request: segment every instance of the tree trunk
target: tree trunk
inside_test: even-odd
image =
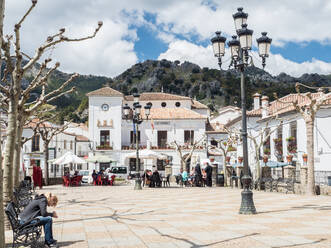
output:
[[[16,132],[16,121],[17,117],[16,113],[17,107],[16,103],[17,103],[14,98],[16,97],[12,96],[9,102],[8,117],[7,138],[5,150],[4,162],[3,167],[4,171],[3,180],[3,186],[4,204],[6,204],[12,200],[13,194],[13,161],[15,144],[16,138],[15,140]]]
[[[17,119],[17,123],[16,138],[14,156],[13,161],[14,169],[14,173],[13,178],[14,182],[14,186],[18,186],[19,184],[20,177],[21,159],[22,138],[23,127],[21,126],[23,125],[22,121],[23,121],[21,116],[18,116]]]
[[[3,183],[0,183],[0,247],[5,247],[5,239],[4,228],[5,218],[4,214],[3,197]],[[4,181],[3,180],[3,174],[2,157],[2,142],[1,125],[1,121],[0,124],[0,182]]]
[[[224,171],[223,169],[224,173],[224,187],[225,187],[229,186],[227,184],[227,168],[226,164],[227,166],[226,157],[226,153],[224,153],[223,156],[223,163]]]
[[[256,156],[255,154],[256,158],[256,178],[258,181],[258,186],[257,184],[258,190],[261,190],[261,169],[259,157],[260,153],[259,154],[259,149],[255,149],[256,151]]]
[[[3,197],[3,172],[2,153],[2,145],[1,126],[1,119],[0,122],[0,247],[5,247],[5,233],[4,228],[5,218],[4,214]],[[2,55],[1,46],[2,48],[3,32],[3,25],[5,6],[5,0],[0,0],[0,66],[2,65],[2,61],[1,59]]]
[[[308,169],[307,191],[306,193],[310,195],[314,195],[316,194],[315,189],[315,185],[314,166],[314,116],[310,116],[310,118],[305,120],[306,124],[307,151],[308,159],[307,163]]]
[[[44,155],[45,163],[44,161],[45,169],[45,185],[47,186],[49,182],[49,175],[48,160],[49,154],[48,149],[49,143],[48,141],[44,141]]]

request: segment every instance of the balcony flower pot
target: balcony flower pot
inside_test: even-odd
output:
[[[214,162],[215,160],[215,158],[210,158],[210,160],[209,158],[210,162]]]
[[[267,157],[269,156],[263,156],[263,162],[266,163],[267,163],[269,158]]]
[[[308,159],[308,155],[307,154],[303,154],[302,157],[303,157],[303,161],[307,163]]]
[[[226,162],[229,163],[231,158],[232,157],[227,156],[226,158]]]
[[[292,162],[293,158],[293,155],[288,155],[286,156],[287,162],[290,162],[288,163]]]
[[[243,161],[243,157],[238,157],[238,162],[241,164]]]

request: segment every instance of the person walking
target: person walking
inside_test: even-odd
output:
[[[206,174],[206,184],[208,187],[212,187],[212,168],[208,162],[207,161],[205,170]]]
[[[47,212],[47,206],[56,207],[58,200],[57,196],[53,195],[50,192],[45,194],[37,195],[24,209],[19,216],[20,222],[22,225],[27,222],[33,219],[38,218],[43,226],[45,235],[45,244],[49,247],[57,247],[57,241],[53,237],[52,226],[52,222],[53,224],[52,218],[58,218],[58,214],[54,211],[51,213]]]
[[[198,162],[195,167],[195,185],[198,187],[202,186],[201,185],[202,177],[200,163]]]

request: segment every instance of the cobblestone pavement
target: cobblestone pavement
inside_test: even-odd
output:
[[[50,191],[58,195],[59,203],[56,209],[60,217],[54,221],[54,238],[57,239],[60,247],[77,247],[81,248],[110,247],[134,247],[167,248],[178,247],[197,248],[201,247],[280,248],[286,247],[311,248],[331,248],[331,196],[319,196],[309,197],[299,195],[254,191],[254,200],[258,214],[249,216],[238,214],[241,199],[240,190],[220,187],[214,188],[145,188],[141,191],[134,191],[132,186],[87,186],[66,188],[61,186],[50,186],[37,193]],[[6,232],[8,240],[10,232]]]

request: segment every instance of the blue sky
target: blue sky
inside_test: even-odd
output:
[[[61,62],[61,70],[68,72],[77,72],[83,74],[93,74],[115,77],[136,63],[149,59],[162,59],[188,61],[195,63],[203,67],[218,68],[217,61],[213,56],[210,40],[216,30],[220,30],[229,39],[234,32],[234,27],[232,15],[240,5],[249,14],[248,21],[248,27],[254,30],[254,40],[259,37],[262,31],[268,31],[268,36],[273,39],[270,56],[267,61],[266,70],[274,75],[284,72],[294,76],[299,76],[305,73],[312,73],[331,74],[331,38],[330,23],[331,1],[323,0],[271,0],[267,1],[253,0],[180,0],[124,0],[118,1],[96,0],[58,0],[44,0],[38,2],[36,7],[27,18],[22,29],[22,47],[26,53],[32,56],[37,47],[41,45],[47,36],[53,34],[61,27],[66,27],[66,36],[71,37],[81,37],[91,33],[100,19],[105,24],[95,39],[79,43],[62,44],[55,48],[53,52],[49,51],[47,55],[52,55],[53,59]],[[13,26],[30,6],[31,0],[12,0],[6,2],[5,21],[5,34],[12,34]],[[261,66],[256,48],[252,51],[256,66]],[[229,59],[229,51],[227,51],[224,60],[224,69]]]

